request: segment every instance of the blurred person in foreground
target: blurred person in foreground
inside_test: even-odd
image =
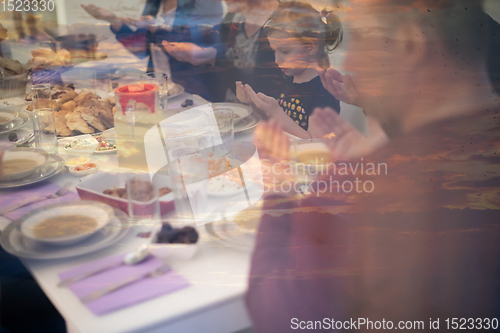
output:
[[[309,191],[295,192],[287,162],[289,141],[276,122],[260,126],[256,135],[267,184],[277,184],[266,195],[250,272],[247,306],[257,332],[286,332],[299,328],[317,331],[339,328],[330,320],[343,321],[341,330],[373,331],[375,326],[359,325],[358,317],[375,322],[391,321],[393,327],[386,325],[379,331],[398,329],[399,321],[413,321],[422,331],[454,329],[450,318],[475,318],[469,329],[491,329],[498,314],[500,245],[500,120],[500,104],[490,82],[487,67],[491,23],[484,14],[481,1],[360,0],[349,4],[352,10],[345,23],[352,37],[346,55],[345,70],[354,73],[352,80],[365,111],[380,123],[391,140],[375,150],[360,156],[334,160],[317,180],[309,183]],[[337,124],[337,114],[328,110],[315,110],[309,123],[332,151],[348,129]],[[430,327],[430,319],[439,321],[439,328]]]

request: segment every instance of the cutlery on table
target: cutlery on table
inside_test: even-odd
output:
[[[124,287],[138,280],[145,278],[156,277],[161,276],[171,271],[171,267],[167,265],[163,265],[158,268],[150,272],[124,280],[118,283],[106,288],[93,292],[80,300],[84,303],[87,303],[95,300],[114,291]]]
[[[53,199],[58,198],[64,195],[72,185],[72,182],[68,182],[56,192],[52,194],[32,199],[31,199],[27,201],[16,204],[5,209],[0,212],[0,216],[28,205],[31,204],[41,201],[49,199]]]
[[[136,250],[132,252],[127,254],[124,259],[120,262],[93,270],[73,277],[68,278],[59,282],[58,287],[65,287],[82,280],[112,268],[118,267],[124,265],[134,265],[144,261],[150,254],[150,252],[147,245],[145,243]]]

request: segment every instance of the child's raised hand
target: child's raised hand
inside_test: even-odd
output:
[[[242,83],[241,81],[237,81],[236,84],[236,95],[239,101],[246,104],[251,104],[252,102],[252,100],[249,95],[245,89],[245,87]]]
[[[246,83],[245,88],[247,93],[256,107],[264,111],[271,116],[277,112],[283,111],[277,100],[264,94],[259,92],[258,94]]]
[[[341,101],[347,104],[359,106],[359,96],[352,80],[351,76],[347,74],[343,75],[339,72],[333,68],[329,68],[325,71],[319,68],[317,70],[324,88],[340,101]]]
[[[263,122],[257,126],[254,136],[254,143],[258,150],[261,166],[265,170],[270,170],[267,172],[263,172],[263,177],[264,185],[271,188],[275,187],[274,193],[278,193],[276,187],[284,181],[295,182],[295,177],[289,172],[285,171],[290,168],[289,162],[290,160],[290,141],[288,136],[283,130],[280,124],[275,119],[270,119],[269,121]]]

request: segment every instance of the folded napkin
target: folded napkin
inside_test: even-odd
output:
[[[101,315],[145,301],[186,287],[190,284],[186,279],[174,271],[170,271],[162,276],[154,277],[145,277],[129,284],[125,286],[86,304],[90,311],[97,315]],[[135,276],[141,276],[158,268],[164,264],[159,258],[152,256],[141,263],[132,266],[124,265],[112,268],[73,284],[68,288],[80,299],[94,292],[105,288]],[[104,267],[122,262],[126,255],[118,255],[104,258],[78,267],[59,274],[60,279],[62,280]]]
[[[19,190],[0,191],[0,211],[13,205],[24,202],[40,197],[46,196],[54,193],[59,190],[61,186],[47,182],[43,182],[38,184],[25,187]],[[55,199],[48,199],[31,204],[4,215],[8,219],[13,220],[17,219],[26,213],[38,208],[57,203],[73,201],[79,200],[79,196],[75,193],[68,190],[63,196]]]

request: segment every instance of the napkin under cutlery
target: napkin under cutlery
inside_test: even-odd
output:
[[[15,189],[7,191],[0,191],[0,211],[17,204],[31,200],[35,198],[43,197],[54,193],[59,190],[61,186],[47,182],[44,182],[39,184],[28,186],[21,189]],[[79,200],[78,194],[69,191],[59,198],[43,200],[26,206],[5,214],[4,217],[10,220],[16,220],[26,213],[38,208],[48,205],[57,203],[75,201]]]
[[[67,287],[81,300],[93,293],[134,277],[143,277],[136,281],[101,297],[95,300],[85,303],[89,310],[96,315],[102,315],[123,308],[128,307],[165,294],[187,287],[190,283],[183,277],[174,271],[170,271],[164,275],[153,277],[145,277],[146,274],[155,270],[164,265],[161,259],[151,256],[150,258],[139,264],[127,266],[128,265],[117,265],[113,268],[99,273],[81,281],[75,283]],[[59,278],[62,280],[104,267],[111,266],[123,261],[125,255],[118,255],[101,259],[72,269],[59,274]]]

